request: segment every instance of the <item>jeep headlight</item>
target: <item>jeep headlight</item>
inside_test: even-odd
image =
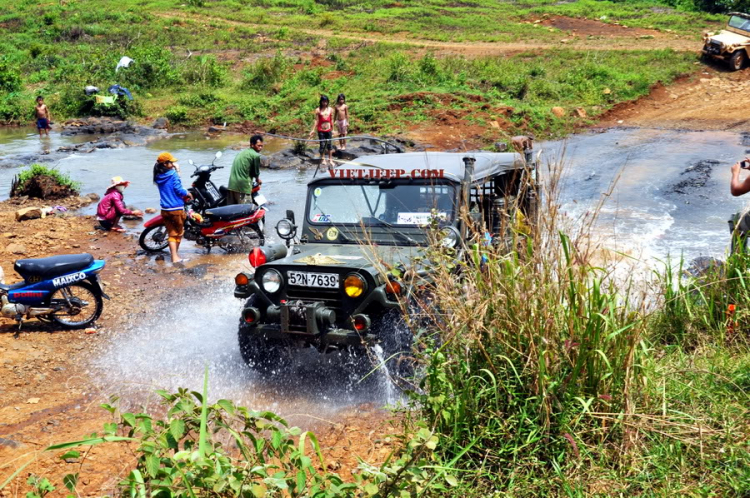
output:
[[[276,270],[270,269],[264,273],[261,277],[261,284],[264,290],[269,293],[273,294],[279,290],[282,284],[282,278],[280,273]]]
[[[452,248],[456,246],[460,238],[460,234],[456,228],[452,226],[448,226],[441,231],[441,238],[440,240],[441,246],[448,248]]]
[[[354,298],[358,297],[362,295],[366,289],[366,283],[363,278],[359,275],[355,274],[351,274],[347,276],[344,282],[344,288],[345,292],[349,297]]]
[[[277,233],[279,237],[286,240],[291,239],[295,236],[296,228],[293,224],[289,219],[282,219],[277,223],[276,228]]]

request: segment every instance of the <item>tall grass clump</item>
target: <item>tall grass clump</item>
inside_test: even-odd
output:
[[[701,265],[694,265],[686,270],[682,261],[677,266],[667,261],[663,269],[657,272],[663,304],[654,312],[653,321],[654,339],[662,344],[693,348],[708,344],[721,344],[734,341],[741,341],[747,344],[747,336],[740,332],[750,329],[750,311],[746,303],[750,302],[750,253],[739,250],[729,255],[726,261],[710,260]],[[737,247],[744,245],[738,242]]]
[[[555,203],[559,171],[550,171],[550,187],[543,193],[537,216],[528,211],[525,221],[512,205],[505,211],[507,243],[467,247],[468,257],[456,264],[453,256],[439,251],[431,256],[436,274],[429,306],[441,314],[433,321],[441,325],[441,344],[427,355],[426,375],[422,381],[423,394],[418,395],[421,416],[445,439],[440,443],[447,461],[454,461],[501,486],[507,486],[525,472],[563,468],[573,459],[577,460],[591,444],[620,451],[630,444],[623,422],[634,412],[633,386],[642,381],[639,346],[644,330],[644,296],[631,278],[619,276],[597,259],[601,249],[590,234],[593,215],[575,228],[565,222]],[[598,414],[616,414],[622,422],[602,422]],[[478,241],[487,227],[476,225]]]

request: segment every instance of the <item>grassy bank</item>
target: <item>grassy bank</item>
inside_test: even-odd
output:
[[[55,119],[112,111],[84,97],[82,87],[92,84],[104,89],[117,82],[133,91],[137,100],[124,112],[140,118],[166,116],[175,124],[187,126],[248,121],[260,128],[293,134],[306,131],[318,94],[348,94],[356,132],[397,133],[411,127],[441,122],[447,109],[458,127],[476,125],[487,132],[473,132],[488,143],[529,131],[548,137],[563,135],[617,103],[642,96],[657,82],[665,83],[692,71],[695,54],[666,51],[643,52],[539,50],[496,57],[449,57],[439,51],[332,37],[321,47],[316,28],[368,33],[410,33],[423,39],[446,36],[453,39],[544,41],[563,39],[567,33],[540,27],[528,19],[547,13],[627,20],[630,25],[659,25],[660,18],[676,29],[694,30],[708,21],[706,17],[657,7],[657,3],[578,2],[567,4],[533,1],[526,4],[477,2],[458,6],[438,1],[401,6],[377,2],[369,4],[270,2],[261,5],[232,2],[188,2],[184,7],[161,2],[123,2],[115,12],[102,0],[49,5],[23,1],[9,6],[0,18],[6,36],[0,43],[0,121],[29,123],[35,94],[45,95]],[[115,74],[115,65],[123,54],[137,62]],[[552,106],[563,106],[567,114],[560,118],[549,112]],[[241,19],[255,24],[228,24],[220,19]],[[365,20],[388,29],[367,27]],[[194,14],[213,18],[189,18]]]

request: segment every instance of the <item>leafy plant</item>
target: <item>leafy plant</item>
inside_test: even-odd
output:
[[[433,473],[430,466],[439,439],[424,427],[403,438],[403,447],[389,456],[381,467],[362,464],[354,476],[354,482],[344,482],[338,474],[318,470],[326,467],[321,448],[315,435],[290,426],[280,417],[270,412],[252,411],[224,399],[212,404],[207,403],[207,374],[202,393],[180,389],[175,393],[159,391],[165,410],[164,418],[158,418],[146,413],[120,413],[115,405],[103,404],[103,408],[118,416],[119,422],[105,425],[103,434],[76,441],[49,446],[47,451],[62,450],[105,443],[127,442],[137,445],[134,467],[126,479],[119,483],[120,492],[126,496],[187,497],[263,496],[316,497],[324,498],[365,496],[376,498],[391,496],[414,496],[424,491],[439,492],[445,490],[445,483],[454,483],[455,479],[445,472]],[[64,484],[75,493],[78,474],[68,474]],[[80,457],[82,453],[76,451],[63,454],[61,458]]]

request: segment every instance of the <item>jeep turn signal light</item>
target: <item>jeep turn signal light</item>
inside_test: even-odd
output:
[[[392,279],[387,282],[385,286],[385,290],[387,294],[396,295],[401,295],[403,289],[401,284],[397,279]]]
[[[355,274],[350,274],[352,275],[347,276],[344,282],[344,288],[345,292],[349,297],[354,298],[358,297],[363,294],[366,287],[366,283],[360,276]]]
[[[259,247],[254,247],[248,256],[248,260],[251,266],[256,268],[267,262],[267,258],[263,250]]]
[[[354,315],[352,318],[354,329],[359,332],[365,331],[370,328],[371,322],[369,318],[365,315],[361,314]]]
[[[238,286],[245,286],[249,284],[249,280],[248,276],[244,273],[240,273],[236,275],[235,280],[235,284]]]
[[[243,320],[247,323],[250,324],[256,323],[260,318],[260,311],[256,308],[252,307],[248,307],[243,310],[242,315]]]

